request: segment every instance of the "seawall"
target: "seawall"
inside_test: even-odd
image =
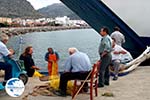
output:
[[[23,34],[35,32],[41,32],[52,31],[63,30],[78,29],[83,29],[92,28],[88,26],[77,27],[73,26],[43,26],[41,27],[14,27],[4,28],[0,28],[1,33],[5,33],[10,36],[18,35]]]

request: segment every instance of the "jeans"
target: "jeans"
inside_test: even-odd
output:
[[[12,78],[12,67],[9,63],[1,62],[0,63],[0,70],[3,69],[1,70],[5,70],[5,75],[4,80],[10,80],[8,79]]]

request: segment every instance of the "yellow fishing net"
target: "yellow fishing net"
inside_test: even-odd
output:
[[[50,88],[51,86],[54,90],[58,90],[59,88],[59,86],[60,78],[56,78],[58,79],[54,79],[50,80]],[[67,92],[66,90],[67,94],[70,94],[71,96],[73,89],[73,82],[72,81],[68,81],[67,88]]]
[[[33,73],[33,77],[40,77],[45,76],[39,72],[35,70],[34,75]]]
[[[49,77],[49,80],[50,84],[49,82],[50,87],[54,89],[54,90],[58,90],[59,88],[60,77],[57,75],[53,75]],[[72,81],[68,81],[67,88],[67,92],[66,90],[67,94],[70,94],[71,96],[73,89],[73,85],[74,85]],[[35,71],[33,77],[46,77],[44,75],[37,71]]]

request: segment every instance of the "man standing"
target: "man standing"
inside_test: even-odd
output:
[[[125,39],[124,35],[120,32],[120,28],[119,27],[115,27],[114,30],[115,31],[111,34],[111,38],[114,38],[116,40],[116,44],[120,45],[121,47],[124,42],[125,44]]]
[[[8,63],[4,62],[3,57],[9,57],[14,54],[14,52],[11,48],[11,50],[8,50],[5,44],[8,42],[9,37],[5,34],[2,34],[1,32],[0,37],[0,70],[3,69],[1,70],[5,70],[5,75],[4,82],[3,86],[6,82],[6,81],[10,79],[11,77],[12,79],[12,66]]]
[[[111,55],[112,45],[111,41],[112,41],[108,34],[109,33],[108,28],[104,27],[102,29],[101,27],[100,34],[102,37],[99,48],[99,52],[98,50],[100,56],[101,62],[99,73],[99,80],[98,87],[104,87],[104,85],[109,85],[109,76],[110,78],[109,66],[111,62],[112,57]]]
[[[92,69],[90,60],[88,56],[86,56],[88,55],[82,52],[80,52],[75,48],[69,48],[69,50],[68,50],[70,55],[68,59],[66,60],[64,73],[61,75],[60,80],[59,87],[60,91],[56,92],[56,95],[62,96],[66,96],[67,81],[68,82],[70,80],[79,79],[84,80],[82,79],[86,79],[86,78],[90,72],[91,70]],[[88,85],[86,82],[85,85],[82,87],[87,87]],[[87,89],[88,88],[84,88],[82,89],[86,89],[85,92],[87,92]]]
[[[53,48],[48,48],[48,51],[45,55],[45,59],[48,63],[48,72],[51,80],[52,79],[58,77],[58,63],[59,57],[58,53],[53,50]]]

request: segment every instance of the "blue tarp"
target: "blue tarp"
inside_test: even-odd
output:
[[[81,18],[84,20],[93,28],[98,32],[99,32],[100,28],[104,26],[108,27],[110,29],[110,33],[112,32],[114,27],[116,26],[120,27],[121,31],[125,36],[126,40],[126,43],[122,46],[126,49],[131,53],[134,58],[140,55],[146,48],[146,46],[150,44],[150,38],[142,38],[137,35],[133,30],[114,13],[100,0],[60,0],[73,11]]]

